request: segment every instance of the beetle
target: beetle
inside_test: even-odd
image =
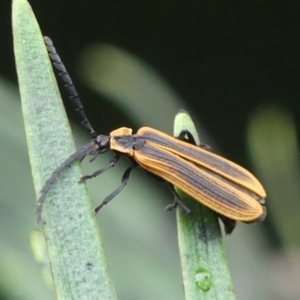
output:
[[[131,172],[136,166],[140,166],[148,172],[162,179],[171,185],[175,200],[168,208],[170,210],[178,204],[188,213],[189,209],[181,200],[174,189],[175,185],[196,200],[213,210],[220,216],[226,226],[226,221],[252,223],[261,222],[266,216],[265,199],[266,193],[260,182],[248,171],[242,167],[210,151],[205,147],[196,146],[190,133],[185,131],[177,138],[168,135],[151,127],[142,127],[134,135],[131,128],[122,127],[113,131],[108,135],[97,135],[87,118],[75,88],[50,39],[45,36],[45,41],[52,63],[62,79],[76,108],[82,124],[89,132],[92,137],[92,141],[80,148],[56,169],[47,181],[41,192],[41,196],[38,200],[37,215],[39,221],[41,217],[42,206],[48,192],[60,173],[77,160],[81,161],[88,155],[93,155],[92,161],[100,154],[110,151],[116,152],[114,158],[110,161],[109,165],[91,174],[81,178],[79,182],[98,176],[116,164],[122,155],[129,157],[132,162],[124,173],[121,184],[117,189],[104,199],[102,203],[94,209],[96,213],[122,190],[127,183]],[[235,225],[225,227],[226,233],[230,233]]]

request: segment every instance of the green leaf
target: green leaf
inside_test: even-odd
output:
[[[208,300],[230,300],[235,299],[231,278],[228,267],[222,242],[221,234],[217,216],[214,212],[200,204],[177,188],[176,189],[178,193],[186,205],[191,209],[191,213],[187,216],[186,212],[179,207],[177,209],[177,220],[179,247],[185,294],[185,300],[191,300],[199,299]],[[183,130],[187,130],[191,133],[195,140],[197,145],[200,145],[200,140],[192,120],[188,113],[182,110],[175,116],[174,127],[174,136],[178,137]]]
[[[280,237],[282,245],[292,247],[300,243],[298,227],[300,215],[298,208],[298,199],[300,192],[300,184],[299,180],[300,176],[299,165],[300,159],[296,123],[291,112],[287,110],[287,108],[272,104],[268,104],[260,107],[253,113],[249,121],[248,136],[248,146],[255,167],[266,187],[268,199],[271,199],[272,205],[268,205],[268,211],[272,217],[272,226],[276,227],[276,232]],[[276,222],[275,220],[281,220]]]
[[[103,248],[101,246],[101,239],[85,186],[78,183],[81,172],[78,162],[60,175],[46,199],[42,216],[43,229],[45,234],[53,279],[58,299],[116,299],[115,293],[109,275]],[[32,11],[27,1],[23,0],[13,0],[13,21],[14,49],[20,90],[27,142],[35,189],[37,197],[44,183],[51,173],[71,154],[75,151],[72,135],[48,57],[40,30]]]

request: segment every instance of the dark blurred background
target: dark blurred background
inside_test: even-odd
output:
[[[251,251],[269,258],[261,268],[255,270],[247,277],[243,264],[237,267],[231,258],[239,248],[228,250],[228,257],[233,269],[234,284],[239,299],[300,299],[299,286],[290,287],[291,281],[286,278],[300,277],[299,242],[300,216],[298,187],[299,183],[299,163],[297,137],[300,112],[299,98],[300,94],[299,75],[300,66],[298,34],[300,30],[300,3],[296,1],[178,1],[104,1],[30,0],[31,5],[40,25],[43,34],[52,38],[75,83],[91,122],[97,131],[105,134],[120,126],[132,127],[136,129],[142,125],[149,125],[172,134],[172,117],[180,107],[188,109],[199,125],[199,132],[203,133],[203,142],[212,145],[213,149],[255,172],[265,185],[268,193],[269,215],[264,226],[248,227],[242,225],[237,234],[226,238],[226,243],[239,245],[244,236],[250,231],[258,232],[259,238],[254,236],[251,245],[262,240],[262,245],[252,248],[248,257],[250,265],[255,264],[257,257],[252,257]],[[17,80],[13,54],[10,1],[3,1],[0,13],[0,79],[4,82],[1,88],[7,92],[1,95],[1,114],[11,104],[20,112],[19,100],[16,94]],[[27,183],[30,197],[34,198],[20,115],[8,117],[7,122],[20,118],[20,126],[13,130],[13,124],[2,122],[2,136],[10,137],[16,134],[16,139],[22,139],[22,157],[17,154],[9,159],[3,154],[2,159],[7,160],[6,179],[12,168],[10,162],[20,158],[26,166],[26,172],[22,173]],[[148,296],[141,298],[135,288],[117,287],[119,299],[176,299],[171,295],[160,298]],[[34,229],[34,218],[30,211],[34,206],[34,200],[27,199],[31,206],[23,220],[30,219],[28,227]],[[176,255],[176,245],[174,216],[165,215],[159,211],[174,228],[172,244]],[[177,278],[170,281],[171,287],[166,284],[166,290],[170,290],[181,284],[178,256]],[[14,241],[7,238],[5,225],[1,225],[3,238],[0,242],[8,244],[14,249]],[[112,267],[117,284],[121,285],[125,274],[118,275],[118,267]],[[249,283],[262,268],[264,275],[258,276],[264,282]],[[3,192],[3,196],[12,206],[16,196]],[[3,299],[9,299],[12,290],[3,288]],[[71,118],[77,121],[66,100],[65,104]],[[135,285],[141,286],[141,295],[145,294],[145,287],[141,281]],[[11,91],[14,103],[5,104]],[[114,220],[108,218],[105,226],[113,226]],[[179,290],[177,299],[184,299],[180,285]],[[151,291],[152,279],[147,279],[147,288]],[[7,179],[7,184],[2,182],[4,191],[12,180]],[[7,143],[8,152],[17,145]],[[251,287],[258,290],[258,294],[250,294]],[[34,299],[34,290],[28,299]],[[158,210],[163,210],[163,205],[158,205]],[[145,273],[138,266],[137,272]]]
[[[245,127],[251,111],[266,101],[282,103],[294,112],[295,118],[299,117],[298,97],[300,90],[298,79],[300,66],[298,41],[300,5],[297,1],[245,1],[238,3],[234,1],[95,1],[37,1],[31,0],[31,4],[44,34],[52,38],[74,80],[95,127],[102,128],[106,132],[122,124],[134,124],[136,120],[127,120],[122,111],[104,99],[99,106],[99,96],[86,87],[78,77],[78,59],[84,50],[94,43],[106,43],[117,46],[142,60],[158,72],[199,117],[212,136],[222,145],[238,145],[235,147],[222,147],[232,156],[245,161],[245,151],[240,149],[244,142]],[[0,61],[1,75],[16,83],[16,75],[13,59],[10,12],[10,2],[6,1],[2,6],[0,23],[2,43]]]

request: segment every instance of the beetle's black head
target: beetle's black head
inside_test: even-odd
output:
[[[97,146],[98,147],[98,151],[101,152],[106,150],[106,151],[110,149],[110,137],[105,135],[98,135],[93,141]]]

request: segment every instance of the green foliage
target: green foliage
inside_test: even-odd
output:
[[[98,229],[84,185],[77,184],[81,174],[78,164],[74,164],[60,176],[47,197],[42,214],[42,224],[46,240],[56,295],[57,299],[95,299],[99,297],[103,299],[115,299],[115,293],[107,270],[106,261]],[[29,5],[26,0],[15,0],[13,4],[13,21],[14,49],[22,104],[22,108],[30,160],[36,193],[38,195],[46,179],[59,164],[75,150],[67,118],[59,94],[40,30]]]
[[[195,201],[178,189],[177,189],[180,196],[191,210],[190,215],[187,215],[181,208],[177,207],[177,218],[179,247],[186,300],[201,299],[205,300],[214,299],[235,300],[234,292],[222,242],[222,238],[217,216],[214,212]],[[198,146],[200,142],[197,131],[191,118],[187,113],[182,111],[177,114],[174,123],[174,136],[179,136],[180,132],[187,129],[193,136]]]

